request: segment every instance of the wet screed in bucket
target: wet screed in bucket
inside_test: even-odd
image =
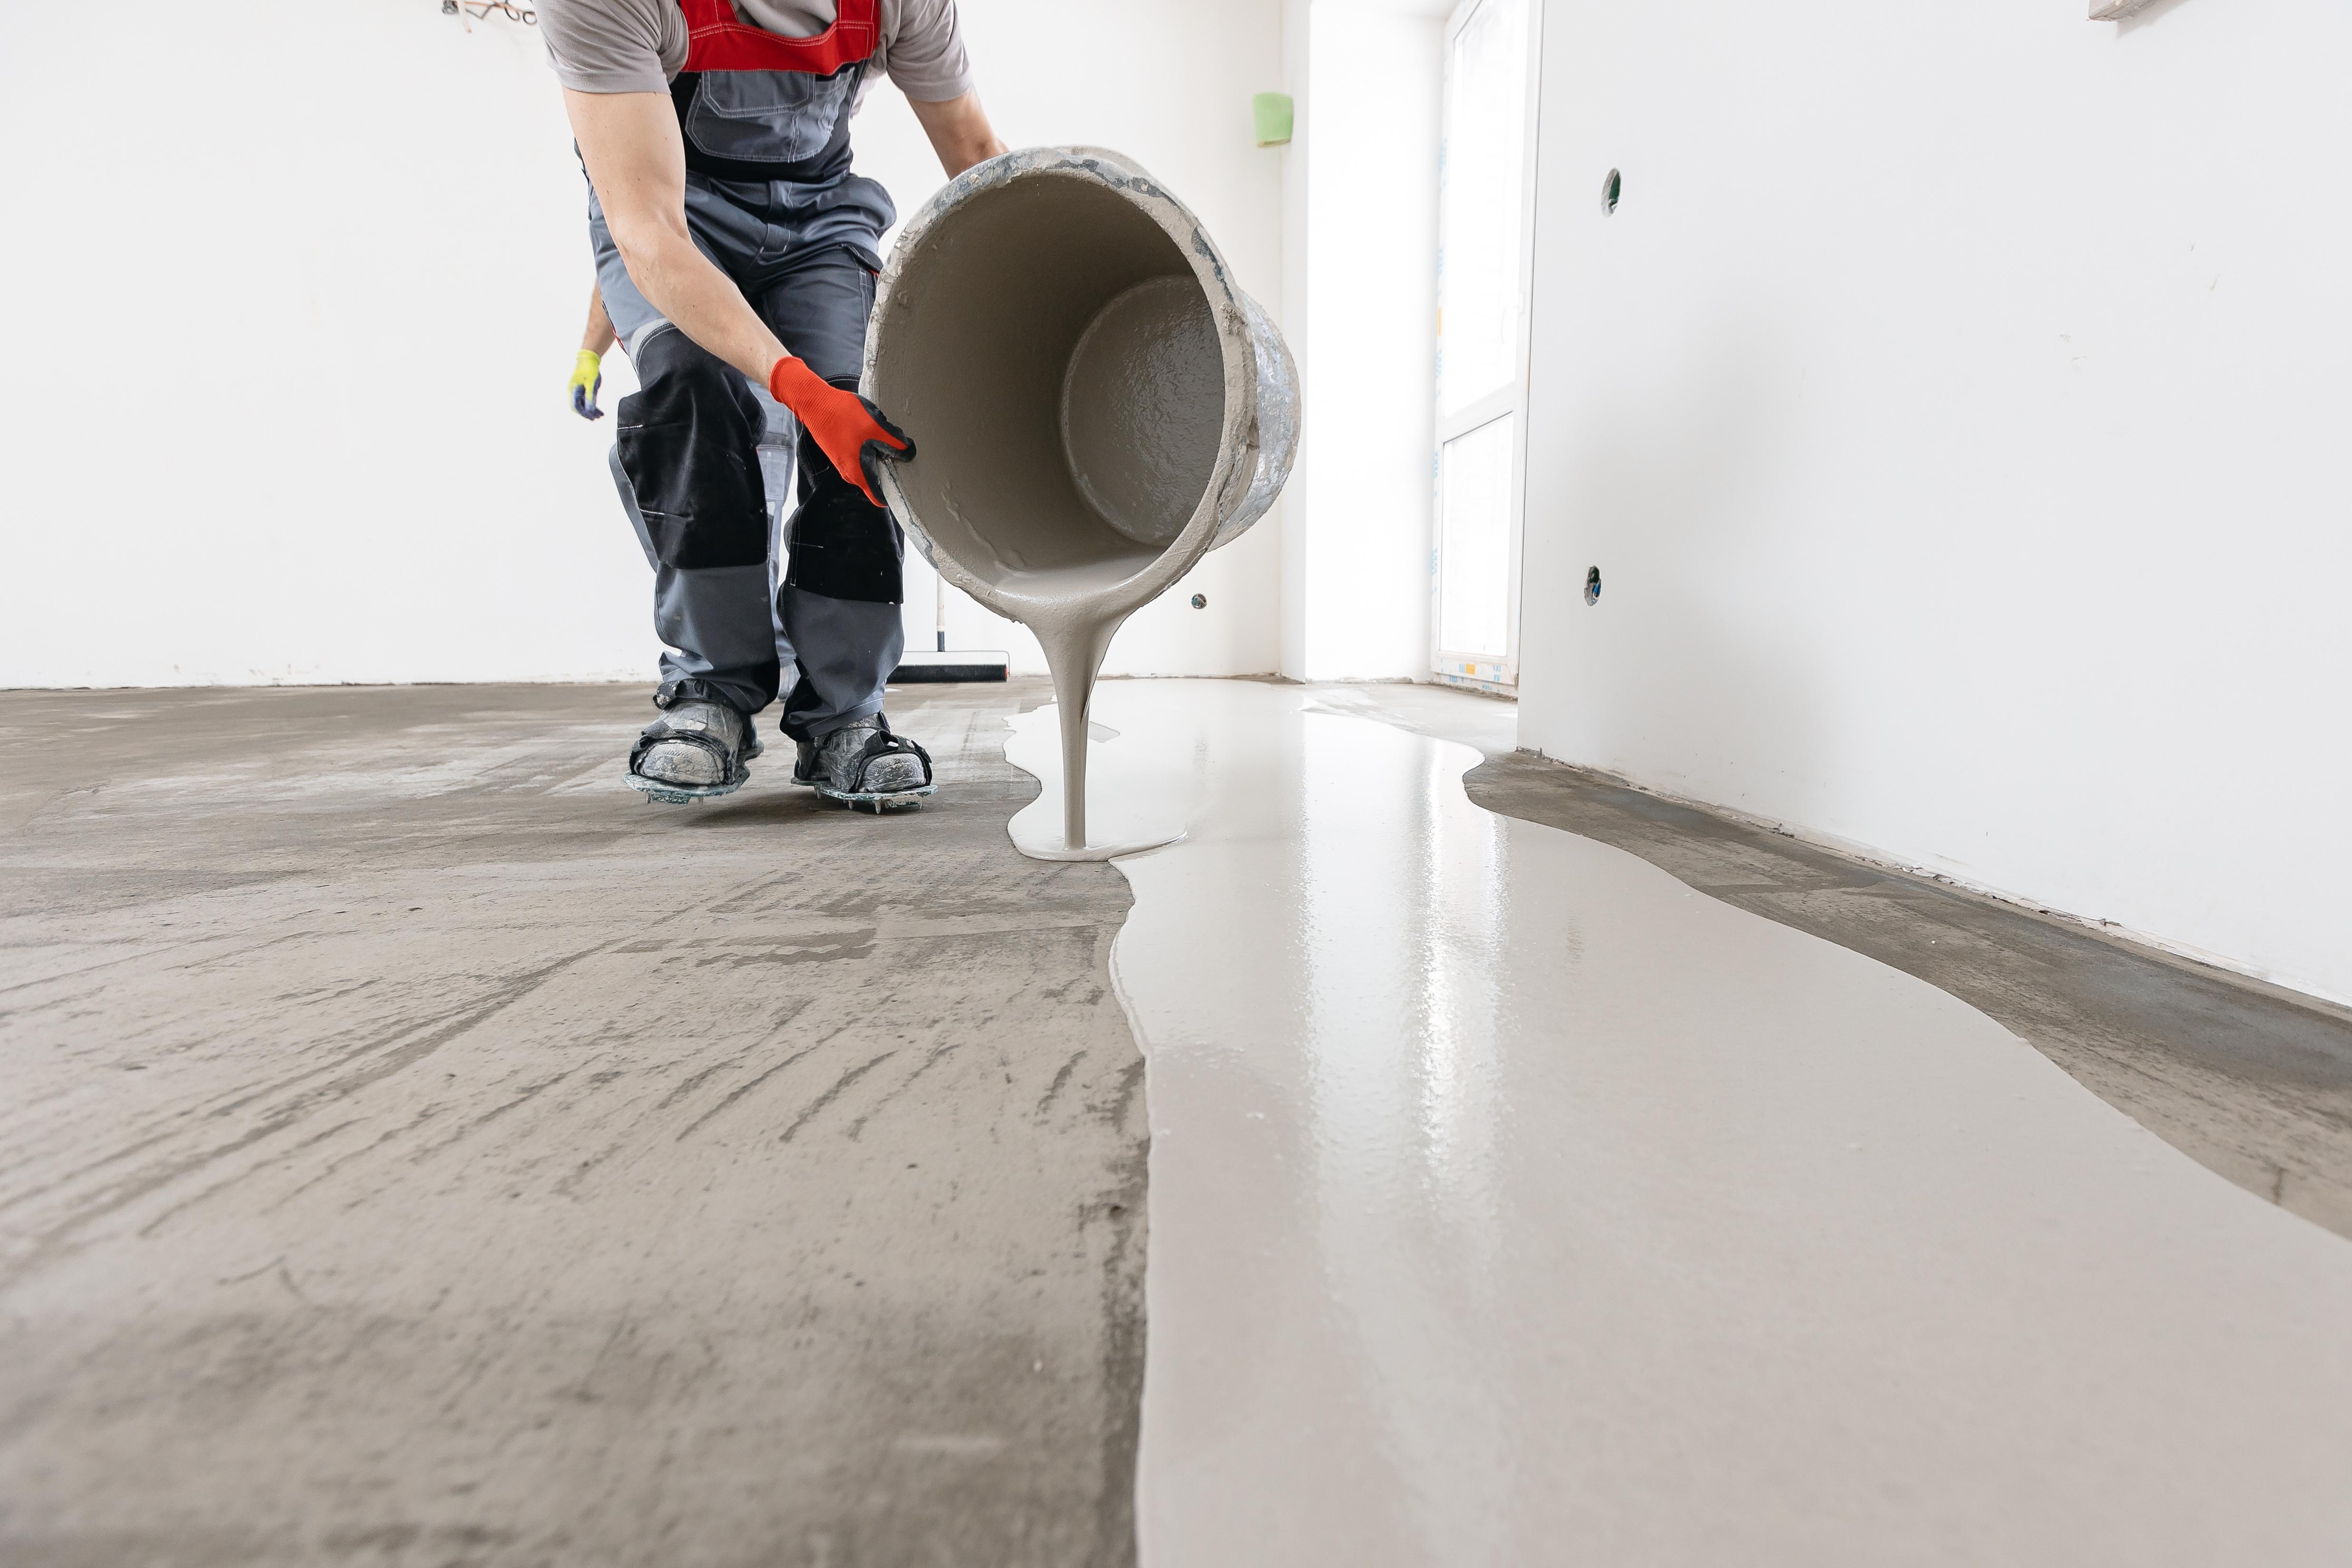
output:
[[[1086,827],[1085,767],[1090,690],[1112,637],[1127,617],[1182,577],[1207,552],[1237,537],[1269,508],[1289,473],[1299,423],[1296,371],[1276,328],[1233,280],[1223,259],[1192,215],[1139,166],[1106,150],[1075,147],[1017,151],[976,166],[952,182],[907,226],[880,282],[866,352],[866,393],[920,439],[918,458],[878,467],[883,500],[944,578],[992,610],[1030,626],[1043,645],[1055,685],[1064,755],[1062,844],[1022,844],[1024,852],[1057,858],[1102,858],[1147,843],[1090,843]]]

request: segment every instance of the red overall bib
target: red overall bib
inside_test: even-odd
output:
[[[740,22],[728,0],[677,0],[689,30],[688,58],[670,87],[684,137],[688,166],[719,177],[827,184],[849,171],[849,118],[867,64],[879,47],[879,0],[838,0],[836,21],[823,33],[805,38],[786,37]]]

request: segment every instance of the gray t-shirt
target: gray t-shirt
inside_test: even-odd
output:
[[[687,60],[688,31],[677,0],[536,0],[536,10],[552,66],[563,87],[590,93],[664,92]],[[880,43],[874,59],[910,100],[941,102],[961,96],[975,85],[960,33],[954,0],[878,0]],[[751,25],[793,38],[812,37],[832,26],[836,16],[835,0],[733,0],[739,16]]]

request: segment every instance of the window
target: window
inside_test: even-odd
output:
[[[1443,679],[1512,689],[1517,679],[1518,572],[1525,462],[1524,405],[1536,70],[1535,11],[1529,0],[1465,0],[1447,23],[1444,145],[1440,162],[1437,483],[1433,669]]]

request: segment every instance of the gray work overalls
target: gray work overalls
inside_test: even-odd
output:
[[[631,281],[591,188],[590,225],[604,304],[636,369],[642,390],[618,402],[613,471],[656,577],[655,623],[666,651],[657,703],[718,700],[751,715],[776,699],[784,670],[796,671],[782,716],[787,735],[810,740],[882,710],[884,683],[901,654],[901,536],[887,511],[869,503],[765,393],[665,320]],[[686,217],[695,245],[732,280],[784,345],[835,386],[857,386],[882,235],[897,216],[884,187],[850,171],[849,119],[878,39],[877,0],[841,0],[835,26],[812,39],[789,39],[740,24],[726,0],[680,0],[691,38],[687,64],[671,87],[686,146]],[[785,504],[797,468],[797,506]]]

